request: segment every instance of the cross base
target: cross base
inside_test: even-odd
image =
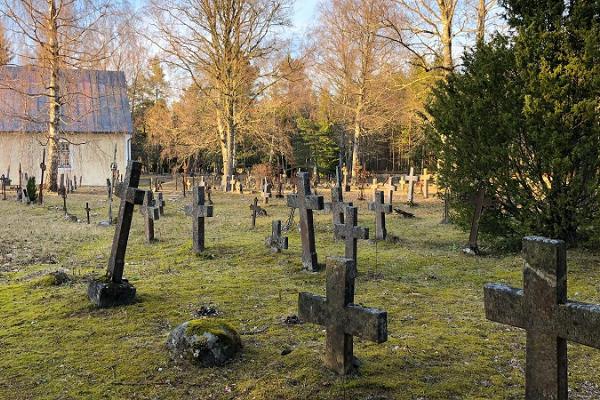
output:
[[[89,298],[93,304],[100,308],[106,308],[131,304],[135,301],[136,288],[127,281],[124,279],[119,284],[111,281],[106,281],[94,280],[90,282],[87,293]]]

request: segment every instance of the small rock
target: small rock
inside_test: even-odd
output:
[[[195,317],[210,316],[215,316],[219,315],[219,311],[213,306],[207,305],[209,306],[202,305],[199,309],[194,311],[194,313],[193,313]]]
[[[301,321],[297,315],[290,315],[292,316],[288,316],[282,319],[282,323],[286,325],[294,325],[301,324]]]

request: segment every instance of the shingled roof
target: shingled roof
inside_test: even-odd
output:
[[[62,70],[60,74],[60,90],[64,104],[61,110],[61,131],[69,133],[133,133],[132,119],[128,101],[126,80],[123,72],[87,70]],[[0,132],[45,132],[48,128],[48,97],[46,96],[48,83],[48,71],[39,67],[27,66],[1,66],[0,71]]]

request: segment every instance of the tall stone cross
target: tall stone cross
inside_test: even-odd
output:
[[[333,216],[333,224],[344,224],[344,212],[346,206],[352,206],[352,202],[344,203],[343,198],[343,193],[344,189],[342,185],[339,166],[337,167],[336,174],[336,184],[331,189],[331,203],[328,203],[328,207]]]
[[[205,204],[205,186],[198,186],[194,188],[193,195],[192,213],[193,223],[193,250],[195,254],[201,254],[205,248],[205,218],[209,217],[213,217],[213,206]]]
[[[357,264],[357,239],[368,239],[369,235],[369,229],[357,226],[358,222],[358,207],[354,207],[350,206],[345,207],[345,222],[334,224],[334,237],[337,239],[345,239],[345,258],[352,259],[356,267]]]
[[[149,244],[155,240],[154,222],[160,218],[160,214],[159,207],[155,203],[153,198],[153,194],[151,190],[145,191],[143,203],[141,209],[143,216],[144,214],[145,228],[145,234],[146,240]]]
[[[540,237],[526,237],[523,241],[523,253],[525,261],[524,276],[524,289],[517,289],[499,284],[487,284],[484,289],[484,296],[486,317],[493,321],[521,328],[527,330],[526,347],[525,400],[568,400],[567,363],[567,340],[591,347],[600,349],[600,305],[586,304],[567,300],[567,278],[566,247],[564,242]]]
[[[376,193],[378,189],[378,182],[376,176],[374,179],[373,177],[370,187],[372,191],[372,198],[374,202],[376,198]]]
[[[425,199],[429,198],[429,182],[432,178],[432,175],[429,173],[427,168],[424,168],[423,171],[422,176],[421,174],[420,179],[422,183],[422,192]]]
[[[314,272],[318,270],[318,266],[315,240],[313,214],[313,210],[322,210],[324,206],[323,196],[311,195],[309,176],[307,172],[298,172],[297,176],[298,180],[297,186],[298,194],[291,194],[287,196],[287,207],[298,208],[300,217],[300,229],[303,253],[302,258],[304,268],[309,271]]]
[[[68,213],[67,208],[67,201],[66,203],[67,195],[67,189],[64,185],[64,180],[63,180],[58,190],[58,194],[62,197],[63,201],[63,211],[65,214],[66,215]]]
[[[112,283],[121,283],[123,276],[125,261],[125,256],[133,215],[135,205],[142,205],[145,197],[145,191],[138,189],[142,165],[139,161],[130,161],[125,174],[124,182],[119,186],[120,190],[116,194],[121,198],[118,215],[118,219],[113,239],[111,254],[109,260],[108,275]]]
[[[273,220],[272,223],[272,235],[266,238],[266,243],[268,247],[270,247],[273,252],[278,253],[283,249],[288,249],[288,238],[283,236],[282,235],[282,225],[281,220]]]
[[[380,343],[387,341],[387,313],[373,308],[367,308],[353,304],[356,272],[355,264],[351,259],[343,258],[329,258],[327,262],[326,297],[322,297],[307,293],[300,293],[298,305],[300,319],[326,327],[325,362],[327,367],[342,375],[351,371],[354,363],[353,348],[353,336]]]
[[[492,203],[490,199],[485,197],[485,189],[481,187],[478,191],[474,199],[474,210],[472,218],[469,239],[466,249],[463,251],[474,254],[479,254],[478,243],[479,223],[485,207],[489,207]]]
[[[252,228],[255,228],[256,224],[256,220],[257,214],[259,208],[258,203],[258,199],[259,198],[255,197],[251,206],[252,210]]]
[[[272,197],[272,187],[271,183],[269,183],[266,177],[265,177],[263,181],[262,190],[262,195],[264,204],[268,204],[268,200]]]
[[[392,204],[384,204],[384,193],[380,191],[375,191],[375,201],[368,204],[368,209],[375,212],[376,218],[376,229],[375,240],[385,240],[387,236],[387,232],[385,224],[385,214],[390,214],[392,211]]]
[[[407,203],[411,205],[414,204],[414,191],[415,183],[419,181],[419,177],[414,174],[414,167],[412,167],[411,166],[409,175],[406,175],[404,178],[408,186],[407,199]]]
[[[45,148],[43,151],[42,161],[40,164],[41,176],[39,188],[39,193],[38,200],[39,204],[43,204],[43,199],[44,179],[46,167],[45,161],[46,155],[46,153]]]

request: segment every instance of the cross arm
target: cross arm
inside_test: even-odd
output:
[[[327,306],[326,298],[308,293],[303,292],[299,294],[298,306],[299,314],[299,318],[304,321],[324,326],[330,324],[329,310]]]
[[[565,304],[559,304],[557,312],[557,319],[559,336],[565,339],[595,348],[600,348],[600,305],[589,304],[569,301]]]
[[[319,195],[310,195],[305,197],[305,204],[307,209],[318,210],[323,210],[324,208],[324,197]]]
[[[360,337],[378,343],[382,343],[387,341],[387,312],[372,308],[368,308],[353,304],[349,304],[345,310],[345,318],[344,329],[345,333]]]
[[[510,287],[505,285],[497,284],[487,284],[484,288],[484,298],[486,318],[492,321],[510,325],[525,329],[526,327],[526,319],[523,310],[523,290]]]
[[[142,205],[144,201],[145,194],[145,190],[134,188],[125,188],[122,184],[117,187],[117,196],[123,200],[136,205]]]

